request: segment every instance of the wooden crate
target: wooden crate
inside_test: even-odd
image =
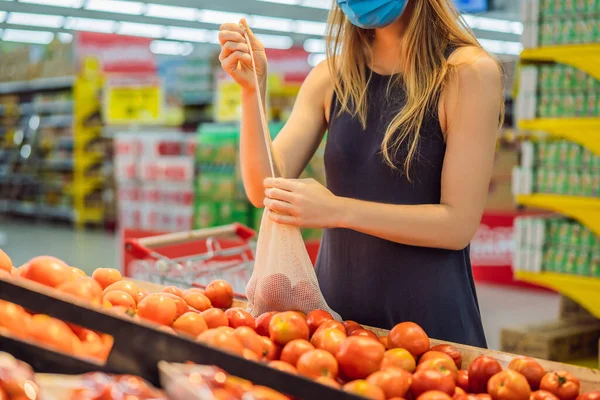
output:
[[[568,297],[564,296],[561,296],[559,308],[559,318],[562,319],[575,320],[573,319],[588,320],[594,320],[596,319],[592,314],[579,304]]]

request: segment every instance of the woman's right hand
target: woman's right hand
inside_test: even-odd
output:
[[[223,69],[239,84],[245,89],[250,90],[256,90],[252,67],[252,61],[249,48],[244,35],[244,28],[248,34],[254,57],[259,84],[264,87],[266,82],[267,70],[267,60],[263,44],[259,41],[248,26],[246,20],[242,19],[239,24],[231,23],[225,23],[220,28],[219,37],[219,41],[221,45],[221,52],[219,56],[219,60]]]

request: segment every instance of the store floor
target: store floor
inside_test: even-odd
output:
[[[9,254],[15,265],[20,265],[33,256],[43,254],[56,256],[89,273],[96,268],[120,265],[119,256],[119,242],[113,234],[100,231],[76,231],[67,226],[53,225],[44,222],[34,223],[23,221],[0,219],[0,247]],[[500,349],[500,330],[505,327],[551,320],[557,318],[559,297],[550,293],[484,284],[477,284],[477,290],[485,329],[489,347],[493,349]]]

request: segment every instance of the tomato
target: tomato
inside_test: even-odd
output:
[[[337,380],[323,376],[321,376],[317,378],[316,377],[315,381],[323,385],[331,387],[337,389],[341,389],[341,385],[339,384]]]
[[[281,348],[280,348],[271,341],[269,337],[261,336],[261,337],[263,344],[263,353],[261,353],[265,356],[263,358],[270,361],[278,359],[281,352]]]
[[[263,342],[261,338],[252,328],[246,326],[242,326],[235,329],[234,335],[238,338],[244,347],[252,351],[261,358],[265,355],[265,350]]]
[[[455,381],[457,378],[457,371],[456,366],[454,362],[450,357],[446,356],[446,358],[436,358],[430,359],[420,363],[417,367],[417,371],[427,369],[433,369],[437,370],[442,373],[451,376]]]
[[[169,298],[175,303],[176,307],[176,313],[175,320],[181,316],[186,313],[191,311],[194,312],[199,313],[199,311],[190,308],[186,302],[180,297],[171,293],[165,292],[161,292],[157,293],[152,293],[145,297],[154,296],[160,296]]]
[[[212,307],[211,302],[208,297],[203,294],[199,292],[194,292],[186,291],[183,295],[183,300],[191,307],[201,312],[206,310]]]
[[[315,350],[315,348],[311,343],[306,340],[302,339],[296,339],[289,342],[284,346],[280,356],[280,360],[288,363],[294,366],[296,366],[299,358],[305,353],[312,350]]]
[[[307,315],[306,319],[310,332],[311,337],[322,323],[329,320],[334,320],[330,313],[322,310],[313,310]]]
[[[391,367],[372,373],[367,379],[368,382],[382,389],[386,397],[386,398],[397,397],[404,398],[408,392],[412,383],[412,375],[408,372],[399,368]]]
[[[456,399],[457,397],[459,398],[463,396],[466,396],[467,394],[465,390],[458,386],[456,386],[454,394],[452,397]]]
[[[417,400],[448,400],[452,399],[449,395],[444,392],[435,390],[431,390],[433,391],[428,391],[422,394],[417,397]]]
[[[356,321],[348,320],[343,322],[344,327],[346,331],[346,333],[349,337],[355,330],[359,329],[363,329],[362,325],[358,324]]]
[[[269,337],[270,336],[269,331],[269,325],[271,318],[278,313],[274,311],[272,312],[268,312],[261,314],[258,318],[257,317],[255,322],[256,326],[256,332],[261,336]]]
[[[238,355],[242,356],[245,348],[238,338],[232,333],[226,330],[227,327],[215,328],[217,329],[207,330],[198,336],[197,341],[222,350]]]
[[[102,302],[102,288],[94,279],[85,277],[74,280],[67,281],[58,286],[57,289],[63,292],[88,301],[99,306]]]
[[[551,393],[544,390],[540,390],[533,392],[529,398],[529,400],[560,400],[556,396]],[[578,398],[586,395],[579,395],[576,399],[580,400],[582,400]],[[587,399],[590,400],[596,400],[594,399]],[[597,393],[599,392],[594,392]]]
[[[316,348],[325,350],[329,352],[335,356],[338,353],[342,343],[346,338],[346,334],[338,329],[334,328],[326,328],[328,329],[319,330],[319,332],[312,337],[311,340],[312,345]]]
[[[201,315],[193,312],[187,312],[182,315],[173,322],[172,327],[175,331],[193,336],[195,338],[209,328]]]
[[[456,386],[455,382],[451,376],[443,374],[437,370],[431,369],[422,369],[416,371],[413,375],[413,379],[410,390],[414,396],[419,396],[428,391],[436,390],[441,391],[450,396],[454,394]]]
[[[600,391],[591,391],[593,392],[589,392],[579,395],[576,400],[600,400]],[[554,399],[548,398],[544,399],[541,398],[533,400],[556,400],[556,398]]]
[[[29,325],[32,317],[20,306],[6,301],[0,300],[0,327],[3,327],[7,329],[14,335],[18,337],[24,338],[29,335]]]
[[[328,320],[323,322],[315,332],[313,336],[318,334],[318,332],[329,328],[334,328],[339,330],[345,334],[346,336],[346,330],[343,324],[337,321],[333,320]]]
[[[104,300],[108,301],[112,306],[122,306],[132,310],[136,310],[136,303],[132,296],[125,292],[118,290],[113,291],[109,292],[104,295]]]
[[[71,271],[73,275],[73,279],[82,278],[87,277],[86,273],[82,270],[78,268],[74,267],[71,267]]]
[[[229,326],[233,328],[242,327],[240,326],[245,326],[249,327],[253,329],[255,328],[255,321],[251,314],[250,314],[241,308],[230,308],[225,311],[225,315],[227,316],[229,322]]]
[[[371,338],[374,340],[376,340],[381,343],[379,340],[379,339],[376,334],[375,334],[371,331],[364,329],[360,328],[362,329],[357,329],[353,331],[352,332],[349,336],[362,336],[366,337]]]
[[[270,361],[267,365],[272,368],[285,372],[295,375],[299,374],[298,373],[297,369],[293,366],[290,364],[286,362],[277,360],[272,360],[274,361]]]
[[[441,344],[431,348],[430,350],[445,353],[453,359],[458,370],[460,370],[462,366],[462,355],[458,349],[454,346],[449,344]]]
[[[416,368],[416,363],[414,357],[405,349],[397,348],[395,349],[387,350],[384,355],[384,358],[381,365],[382,369],[390,366],[394,367],[398,367],[412,373]]]
[[[31,259],[28,263],[28,265],[22,276],[27,279],[55,288],[72,278],[73,274],[69,266],[65,263],[57,258],[49,256],[41,256]]]
[[[337,378],[339,369],[337,360],[332,354],[324,350],[317,349],[313,350],[310,350],[302,354],[297,361],[297,369],[300,375],[315,379],[322,376],[334,379]]]
[[[267,387],[255,385],[250,391],[248,398],[255,400],[289,400],[289,398],[278,392],[274,390]]]
[[[214,307],[221,308],[228,308],[232,306],[233,300],[233,290],[230,284],[223,280],[215,280],[210,283],[206,288],[204,293],[209,299]]]
[[[385,336],[379,336],[378,339],[387,350],[388,341],[388,337],[387,335]]]
[[[158,324],[170,326],[176,320],[177,308],[175,302],[170,298],[162,294],[154,294],[146,297],[139,303],[138,312],[139,317]]]
[[[363,379],[379,369],[382,363],[384,357],[385,349],[383,345],[377,341],[361,336],[353,336],[345,339],[342,343],[340,349],[336,355],[341,371],[345,378],[352,380],[355,379]]]
[[[475,394],[480,393],[487,393],[487,385],[490,378],[494,375],[502,370],[502,368],[498,362],[498,361],[490,357],[482,355],[473,360],[468,370],[468,376],[470,392]]]
[[[204,319],[209,329],[211,329],[223,326],[229,326],[229,319],[221,309],[217,308],[211,308],[199,313]]]
[[[150,294],[149,291],[148,291],[144,289],[140,289],[138,293],[138,301],[139,303],[142,299]]]
[[[3,251],[0,248],[0,270],[4,270],[12,275],[12,271],[13,267],[12,261],[8,255]]]
[[[119,281],[112,284],[105,288],[103,293],[105,294],[113,290],[118,290],[123,291],[131,295],[136,302],[137,305],[140,302],[139,295],[140,292],[137,286],[133,282],[129,281]]]
[[[513,370],[520,373],[525,376],[532,390],[537,390],[543,377],[545,374],[545,370],[538,362],[531,358],[525,357],[520,357],[518,358],[514,358],[510,363],[508,369]]]
[[[469,386],[469,382],[468,371],[464,370],[459,370],[457,373],[457,378],[456,380],[457,386],[464,390],[466,393],[470,390]]]
[[[430,339],[421,327],[415,323],[411,322],[404,322],[396,325],[390,332],[388,338],[388,346],[390,349],[397,348],[403,348],[407,350],[416,358],[429,350],[430,346]]]
[[[107,359],[111,346],[107,346],[107,345],[100,335],[93,331],[87,329],[81,334],[83,335],[78,335],[81,342],[83,351],[85,355],[95,358],[103,362]]]
[[[30,333],[32,337],[43,344],[48,346],[70,354],[75,354],[82,351],[81,342],[77,336],[72,331],[67,324],[61,321],[42,314],[38,314],[31,317],[30,329]]]
[[[540,389],[550,392],[556,396],[561,400],[573,400],[578,397],[580,389],[580,384],[579,380],[566,371],[560,371],[556,372],[550,372],[544,375],[540,384]]]
[[[487,389],[493,400],[528,400],[531,394],[531,390],[527,379],[521,374],[513,370],[507,369],[496,374],[489,379]]]
[[[120,271],[116,269],[110,268],[97,268],[92,274],[92,278],[99,283],[103,290],[113,284],[122,280],[122,275]]]
[[[365,380],[355,380],[345,384],[342,389],[346,392],[358,395],[364,397],[368,399],[377,400],[385,400],[385,395],[383,391],[378,387],[370,383]]]
[[[162,292],[166,293],[170,293],[179,297],[182,298],[184,297],[184,292],[180,289],[174,286],[168,286],[164,288],[163,287]]]
[[[273,316],[269,324],[269,331],[271,340],[277,345],[284,346],[289,342],[295,339],[301,339],[308,340],[309,336],[309,328],[305,319],[295,312],[281,312],[283,313],[278,313]]]

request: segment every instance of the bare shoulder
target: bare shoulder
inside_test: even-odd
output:
[[[334,85],[327,59],[324,60],[314,67],[305,81],[303,85],[303,90],[305,86],[307,92],[311,93],[312,101],[316,105],[315,100],[319,99],[318,103],[323,107],[323,114],[328,123],[331,103],[334,91]]]
[[[452,68],[450,80],[455,80],[458,85],[462,87],[466,85],[470,86],[478,82],[483,84],[488,88],[496,87],[500,90],[502,78],[502,70],[499,61],[480,48],[472,46],[467,46],[456,49],[447,61]]]

